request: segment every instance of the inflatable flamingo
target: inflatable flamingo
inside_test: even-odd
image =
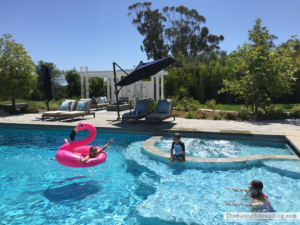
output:
[[[95,127],[91,124],[83,122],[80,122],[76,127],[75,129],[81,130],[88,129],[90,133],[88,137],[83,140],[79,141],[74,141],[67,143],[66,143],[59,148],[57,152],[55,157],[58,162],[59,163],[65,166],[72,167],[90,167],[98,165],[102,163],[106,160],[108,154],[104,151],[101,152],[97,157],[88,159],[85,163],[79,163],[78,160],[80,158],[84,159],[84,156],[80,155],[74,153],[73,150],[77,153],[88,155],[89,155],[91,145],[86,145],[93,141],[96,136],[97,131]],[[100,147],[96,146],[98,150],[102,149]]]

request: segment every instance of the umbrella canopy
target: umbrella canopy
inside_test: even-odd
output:
[[[51,79],[49,69],[47,66],[41,66],[42,72],[44,79],[44,87],[45,99],[49,101],[53,98],[53,97],[51,89]]]
[[[144,63],[138,66],[134,71],[129,74],[115,85],[119,86],[126,86],[136,82],[143,79],[148,78],[151,76],[156,74],[163,69],[175,62],[175,61],[177,61],[170,57],[169,57],[161,59],[151,62],[147,63]]]

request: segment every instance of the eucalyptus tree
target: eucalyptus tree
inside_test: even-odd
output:
[[[38,76],[35,74],[34,63],[31,58],[27,53],[22,45],[15,42],[10,34],[4,34],[0,40],[0,94],[1,98],[6,98],[11,97],[13,106],[15,109],[15,98],[28,96],[33,90],[36,84]]]
[[[182,5],[178,7],[164,7],[161,14],[158,9],[152,10],[151,7],[152,2],[145,2],[143,3],[137,3],[130,6],[128,16],[131,16],[131,23],[136,26],[139,33],[145,37],[141,50],[146,52],[148,58],[158,59],[164,57],[170,52],[171,52],[176,58],[180,51],[185,56],[189,55],[194,57],[201,52],[208,52],[220,49],[219,43],[224,40],[223,35],[218,36],[210,34],[208,28],[204,26],[200,26],[206,22],[205,17],[198,14],[197,10],[193,9],[190,10]]]

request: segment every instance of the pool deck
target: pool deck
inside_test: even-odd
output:
[[[175,121],[171,118],[164,121],[162,125],[158,124],[145,124],[144,118],[137,124],[133,121],[126,122],[122,124],[121,120],[117,121],[117,113],[104,110],[96,111],[96,118],[89,116],[74,118],[73,123],[69,118],[60,122],[56,121],[52,118],[41,121],[42,114],[23,114],[6,116],[0,117],[0,127],[16,129],[34,129],[57,130],[64,130],[69,131],[75,127],[81,121],[90,123],[94,125],[99,133],[113,133],[142,134],[156,136],[144,143],[144,149],[153,149],[153,153],[156,153],[161,156],[166,152],[156,152],[157,148],[153,148],[154,140],[161,136],[170,135],[179,132],[182,137],[194,137],[220,139],[260,141],[283,142],[289,142],[298,156],[261,155],[255,156],[236,157],[233,161],[245,161],[269,158],[299,159],[300,153],[300,119],[288,120],[249,121],[225,121],[203,120],[176,118]],[[215,159],[202,159],[191,156],[189,160],[202,162],[202,161],[215,163]],[[230,159],[217,159],[217,162],[225,162]],[[119,113],[121,117],[127,111],[123,111]]]

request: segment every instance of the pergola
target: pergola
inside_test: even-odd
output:
[[[80,72],[76,72],[80,75],[81,81],[81,97],[84,98],[84,80],[85,78],[86,91],[86,95],[88,98],[89,94],[89,90],[88,92],[89,84],[89,77],[97,77],[106,78],[107,86],[107,97],[108,101],[114,102],[116,100],[115,97],[114,91],[115,89],[113,79],[114,75],[113,71],[88,71],[88,67],[86,65],[85,67],[85,71],[83,71],[83,67],[80,67]],[[167,74],[169,73],[163,70],[151,77],[151,92],[152,96],[149,96],[153,99],[159,100],[160,98],[159,79],[161,79],[161,99],[164,99],[164,81],[163,76],[169,75]],[[117,82],[120,81],[122,76],[126,76],[126,75],[123,71],[119,70],[117,71],[116,72]],[[139,90],[140,95],[139,97],[141,100],[142,96],[141,97],[142,92],[141,90],[142,88],[142,81],[136,82],[137,83],[139,83],[140,92]],[[154,96],[154,76],[156,79],[156,96]],[[125,70],[127,74],[128,74],[133,71],[136,67],[136,65],[133,65],[133,70]],[[133,91],[135,97],[136,95],[136,91],[135,84],[133,86]],[[99,96],[94,96],[97,97]]]

